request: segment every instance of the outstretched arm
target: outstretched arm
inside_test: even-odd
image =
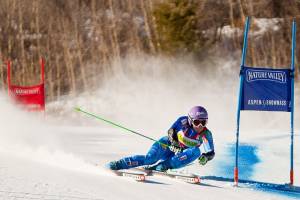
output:
[[[209,161],[213,159],[215,155],[213,139],[212,134],[208,129],[207,132],[203,138],[203,144],[202,144],[204,149],[204,153],[202,153],[198,160],[199,162],[199,164],[204,165]]]

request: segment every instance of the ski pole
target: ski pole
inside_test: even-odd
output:
[[[105,122],[119,128],[127,131],[140,136],[153,141],[156,142],[157,142],[164,147],[169,147],[169,145],[163,143],[156,140],[152,138],[137,132],[133,130],[127,128],[123,126],[106,119],[103,118],[94,114],[88,112],[81,109],[82,108],[76,107],[74,109],[75,111],[83,113],[91,117],[93,117],[97,119]]]

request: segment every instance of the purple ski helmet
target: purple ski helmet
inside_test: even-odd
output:
[[[194,106],[193,109],[192,107],[188,113],[188,121],[191,127],[193,125],[198,126],[200,123],[203,127],[204,126],[207,124],[208,119],[208,115],[207,111],[204,107],[200,106]]]

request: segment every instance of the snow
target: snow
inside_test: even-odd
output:
[[[266,183],[281,184],[289,182],[289,113],[243,112],[241,120],[240,162],[240,179],[256,181],[252,185],[242,184],[238,187],[233,187],[231,179],[233,175],[235,132],[236,96],[238,77],[229,77],[223,74],[211,75],[204,71],[195,70],[198,65],[184,61],[176,61],[152,59],[146,60],[142,59],[127,60],[118,75],[112,75],[95,91],[88,91],[76,97],[71,96],[47,105],[48,110],[45,117],[39,114],[23,112],[9,102],[2,92],[0,122],[0,199],[71,199],[204,199],[208,200],[221,199],[240,200],[273,199],[299,199],[299,193],[294,193],[272,190]],[[202,185],[194,185],[159,176],[149,177],[145,183],[140,183],[128,178],[118,177],[106,171],[104,166],[107,162],[129,155],[146,153],[152,142],[143,138],[78,113],[72,109],[77,105],[87,110],[156,139],[164,135],[166,130],[179,115],[184,115],[189,108],[196,103],[206,106],[210,116],[208,126],[214,134],[216,158],[205,166],[193,165],[186,167],[186,171],[196,173],[207,178],[202,180]],[[299,128],[299,111],[295,112],[295,185],[299,187],[300,183]],[[138,72],[131,70],[132,65],[141,66]],[[299,107],[299,101],[296,97],[296,111]],[[157,66],[163,66],[160,70]]]
[[[276,31],[280,30],[280,28],[279,23],[283,21],[283,19],[281,18],[251,18],[251,21],[250,26],[251,30],[249,33],[250,37],[251,36],[257,37],[262,36],[268,31],[276,32]],[[235,27],[231,27],[230,25],[225,25],[227,26],[224,26],[219,30],[223,36],[227,37],[232,38],[235,36],[242,36],[243,34],[243,29]],[[255,27],[252,26],[255,25]]]
[[[279,23],[283,21],[283,19],[281,18],[255,18],[254,21],[255,24],[257,25],[258,29],[255,33],[257,35],[261,35],[267,31],[269,30],[273,31],[277,31],[281,28],[278,25]]]

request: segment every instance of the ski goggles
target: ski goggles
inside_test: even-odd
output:
[[[205,127],[207,123],[207,119],[195,119],[197,120],[192,120],[192,124],[195,126],[199,126],[201,123],[201,126]]]

